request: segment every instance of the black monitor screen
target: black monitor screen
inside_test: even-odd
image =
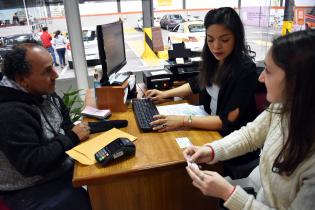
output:
[[[101,62],[103,71],[103,79],[102,77],[103,82],[108,81],[108,77],[112,74],[120,70],[126,63],[126,58],[124,40],[123,26],[122,21],[118,21],[111,23],[102,25],[97,27],[98,45],[100,57]]]

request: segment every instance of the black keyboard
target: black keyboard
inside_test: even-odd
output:
[[[154,121],[153,116],[159,114],[159,113],[155,105],[152,100],[147,98],[145,99],[133,99],[132,104],[134,113],[136,117],[137,122],[140,129],[144,132],[148,132],[152,131],[152,127],[150,124],[150,122]]]

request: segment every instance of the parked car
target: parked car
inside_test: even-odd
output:
[[[21,43],[27,40],[34,40],[40,43],[41,43],[40,36],[39,34],[30,33],[28,34],[20,34],[12,35],[4,37],[1,37],[0,54],[0,64],[2,64],[4,56],[7,52],[11,51],[13,46],[16,44]]]
[[[161,18],[160,23],[161,28],[165,28],[166,30],[170,30],[174,28],[174,27],[180,23],[185,22],[184,18],[179,14],[167,14],[165,15]]]
[[[205,41],[205,30],[204,26],[203,21],[191,21],[189,22],[181,23],[176,26],[168,35],[168,43],[170,48],[171,48],[173,43],[179,43],[184,42],[186,48],[188,48],[192,50],[190,51],[197,52],[201,52]]]
[[[305,28],[308,29],[315,28],[315,7],[313,7],[309,14],[306,14],[305,17]]]
[[[83,39],[84,45],[85,53],[87,64],[88,66],[92,66],[100,64],[98,47],[96,33],[96,27],[83,27],[82,30]],[[73,68],[73,64],[71,50],[71,45],[69,41],[67,44],[66,51],[68,63],[70,68]]]
[[[137,29],[138,29],[142,31],[143,29],[143,17],[141,17],[141,18],[137,20],[137,27],[136,25]],[[162,18],[158,17],[154,17],[153,20],[153,26],[156,27],[160,27],[160,19]]]
[[[186,18],[186,21],[201,21],[200,17],[198,16],[193,16],[189,14],[188,14]]]

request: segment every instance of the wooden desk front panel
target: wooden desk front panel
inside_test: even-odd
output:
[[[101,183],[88,186],[91,201],[93,210],[173,210],[190,210],[194,209],[203,210],[213,210],[218,208],[218,200],[204,195],[196,188],[192,184],[191,180],[186,172],[184,163],[172,167],[168,167],[145,171],[143,173],[139,173],[114,179],[110,179]],[[217,166],[213,166],[213,170],[219,170]]]

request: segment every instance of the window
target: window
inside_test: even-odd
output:
[[[189,32],[205,32],[205,29],[203,25],[201,24],[193,24],[188,26]]]

